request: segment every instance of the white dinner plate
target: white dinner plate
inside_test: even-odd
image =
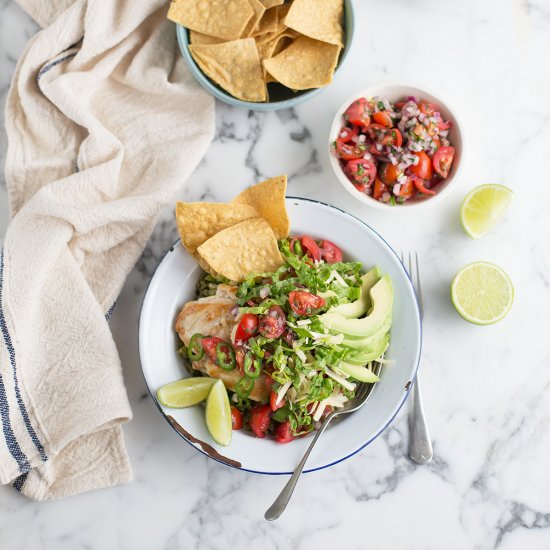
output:
[[[346,260],[362,261],[365,271],[376,265],[391,276],[394,288],[394,302],[391,341],[385,356],[393,362],[383,367],[380,381],[375,386],[363,408],[329,427],[318,442],[309,459],[305,471],[313,471],[333,465],[353,455],[371,443],[391,422],[405,401],[416,374],[421,352],[421,324],[418,306],[411,281],[395,253],[382,237],[362,221],[335,207],[315,201],[301,198],[287,198],[287,207],[291,222],[291,233],[329,239],[342,248]],[[158,267],[150,283],[143,302],[139,330],[139,346],[142,369],[147,386],[160,412],[179,434],[199,451],[225,464],[251,472],[267,474],[288,474],[292,472],[310,443],[311,434],[286,444],[280,444],[269,438],[259,439],[244,431],[235,431],[229,447],[222,447],[214,443],[206,428],[204,410],[201,405],[183,409],[170,409],[163,406],[156,400],[156,391],[164,384],[190,376],[176,352],[179,340],[174,329],[176,316],[186,302],[194,299],[196,283],[203,273],[192,256],[178,242],[168,252]]]

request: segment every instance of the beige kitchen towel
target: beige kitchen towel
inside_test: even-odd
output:
[[[6,234],[0,269],[0,484],[11,484],[33,499],[55,498],[129,481],[132,473],[120,426],[132,417],[116,348],[106,320],[126,277],[145,246],[159,213],[195,168],[213,138],[214,102],[196,83],[183,64],[176,46],[174,25],[166,20],[167,3],[161,0],[20,0],[21,4],[45,28],[30,41],[17,66],[5,109],[8,144],[6,175],[12,219]]]

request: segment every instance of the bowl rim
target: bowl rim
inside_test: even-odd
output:
[[[361,88],[347,98],[336,111],[330,129],[328,145],[329,162],[340,184],[357,200],[367,206],[386,212],[407,212],[413,209],[419,210],[435,203],[439,203],[444,198],[457,188],[456,180],[461,176],[467,155],[467,149],[462,118],[458,113],[453,102],[448,100],[438,89],[421,85],[414,81],[409,80],[401,82],[390,80],[381,80]],[[424,200],[413,202],[407,202],[402,205],[394,206],[378,201],[367,195],[357,190],[345,176],[337,159],[332,152],[332,143],[341,123],[341,118],[344,112],[351,102],[362,96],[372,95],[374,90],[381,88],[398,88],[406,88],[427,94],[436,99],[451,115],[460,140],[460,159],[449,179],[446,180],[447,185],[437,194]]]
[[[354,451],[339,459],[317,467],[303,470],[303,474],[323,470],[344,461],[360,452],[375,440],[390,426],[408,398],[416,379],[422,354],[423,328],[418,299],[410,276],[396,252],[378,232],[364,221],[340,208],[319,200],[295,196],[285,196],[285,200],[295,200],[317,204],[333,209],[356,220],[366,227],[397,259],[413,292],[419,329],[418,340],[418,359],[412,374],[409,385],[406,389],[402,398],[395,408],[391,416],[384,426],[374,435]],[[153,402],[164,419],[177,434],[193,448],[209,458],[234,469],[256,474],[267,475],[290,475],[294,472],[275,472],[255,470],[233,465],[207,453],[203,448],[195,446],[190,440],[177,430],[164,411],[149,386],[146,379],[142,361],[142,320],[144,308],[147,301],[148,292],[157,270],[169,254],[174,252],[176,244],[182,240],[178,238],[163,255],[147,285],[140,308],[138,324],[138,350],[141,373],[147,390]]]
[[[191,73],[208,92],[216,98],[232,106],[250,110],[261,111],[270,111],[290,108],[300,104],[328,88],[334,80],[335,76],[343,65],[352,47],[355,27],[355,17],[353,3],[349,0],[344,0],[345,9],[349,11],[350,30],[346,26],[345,33],[347,47],[344,47],[341,53],[336,67],[334,73],[332,82],[323,87],[306,90],[302,94],[281,101],[251,102],[238,99],[214,85],[198,66],[192,57],[188,49],[189,41],[189,33],[187,28],[177,23],[176,24],[176,33],[179,49]],[[346,16],[344,16],[344,22],[346,22]]]

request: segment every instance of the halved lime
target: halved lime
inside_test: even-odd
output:
[[[486,234],[501,220],[508,208],[513,198],[514,194],[512,190],[502,185],[496,184],[481,185],[472,190],[465,198],[462,205],[460,215],[463,228],[470,237],[476,239]]]
[[[157,392],[157,398],[162,405],[173,408],[182,408],[194,405],[204,400],[207,396],[211,388],[215,382],[215,379],[204,377],[196,377],[179,380],[162,386]]]
[[[474,262],[461,269],[454,278],[451,285],[451,299],[458,313],[466,320],[474,324],[483,325],[493,324],[503,319],[512,307],[514,292],[512,283],[509,277],[500,267],[488,262]]]
[[[230,404],[226,388],[222,380],[218,379],[211,388],[206,401],[206,422],[208,430],[215,441],[222,446],[226,446],[230,443],[232,435],[232,424]]]

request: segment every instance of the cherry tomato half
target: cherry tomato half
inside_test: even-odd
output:
[[[416,188],[413,182],[409,177],[406,182],[402,184],[399,196],[404,198],[407,199],[411,198],[414,194]]]
[[[266,314],[265,314],[260,317],[258,331],[264,338],[275,339],[279,337],[284,333],[286,326],[286,316],[283,310],[280,306],[274,305],[269,308]]]
[[[410,171],[421,179],[428,180],[432,179],[433,173],[432,161],[430,158],[423,150],[419,152],[413,153],[418,159],[418,163],[410,167]]]
[[[391,145],[397,147],[401,147],[403,140],[401,132],[396,128],[391,128],[386,131],[386,134],[383,140],[383,144],[387,145]]]
[[[337,140],[342,141],[340,142],[346,143],[350,141],[352,137],[357,136],[359,132],[359,128],[358,127],[353,125],[354,126],[348,127],[350,126],[343,127],[338,134]]]
[[[321,260],[321,254],[320,249],[318,245],[310,236],[304,235],[301,239],[302,246],[310,257],[317,261]]]
[[[259,405],[252,408],[250,412],[250,427],[252,431],[256,436],[260,438],[264,438],[268,429],[270,422],[271,407],[267,404],[263,405]]]
[[[235,335],[235,341],[246,341],[257,333],[258,329],[258,319],[257,315],[249,313],[245,313],[242,317],[237,328]]]
[[[369,186],[373,182],[376,176],[376,165],[371,161],[364,159],[349,160],[346,165],[345,170],[349,177],[353,179],[356,183]]]
[[[330,241],[324,239],[321,243],[321,249],[322,259],[326,262],[330,264],[334,263],[341,262],[343,258],[342,250],[336,245]]]
[[[293,291],[289,293],[289,304],[293,311],[299,315],[310,315],[314,313],[319,309],[325,305],[325,300],[321,297],[306,291],[301,290],[299,291]]]
[[[434,195],[437,193],[436,192],[432,190],[425,187],[425,180],[422,179],[414,175],[411,175],[410,177],[413,183],[418,190],[419,191],[424,194],[429,195]]]
[[[357,146],[350,143],[345,143],[340,140],[336,140],[336,150],[339,157],[345,160],[349,160],[362,158],[365,154],[366,148],[365,146]]]
[[[397,179],[398,173],[396,166],[391,163],[383,163],[379,171],[380,178],[384,183],[389,184],[395,183]]]
[[[277,405],[277,399],[278,395],[277,392],[276,392],[272,390],[270,396],[270,405],[271,409],[273,412],[281,408],[285,405],[285,401],[284,397]]]
[[[210,336],[202,339],[201,344],[206,354],[212,363],[217,364],[217,357],[216,348],[218,343],[222,343],[223,341],[220,337]]]
[[[291,423],[287,420],[282,423],[277,423],[275,430],[275,440],[279,443],[287,443],[291,441],[295,438],[292,434],[290,424]]]
[[[345,120],[357,126],[361,126],[366,127],[369,125],[370,121],[368,105],[366,98],[362,97],[359,98],[350,105],[344,113]]]
[[[430,103],[426,102],[422,102],[418,104],[420,111],[424,114],[431,117],[432,116],[437,112],[439,111],[439,107],[437,105]]]
[[[444,179],[448,177],[449,173],[454,157],[455,151],[454,147],[450,146],[443,146],[438,149],[435,154],[433,158],[433,162],[435,171]]]
[[[231,407],[232,429],[235,430],[240,430],[242,427],[243,422],[242,421],[242,416],[241,412],[235,407],[233,406]]]
[[[393,125],[392,120],[390,114],[386,111],[378,111],[372,115],[372,119],[378,124],[379,124],[388,128],[391,128]]]

